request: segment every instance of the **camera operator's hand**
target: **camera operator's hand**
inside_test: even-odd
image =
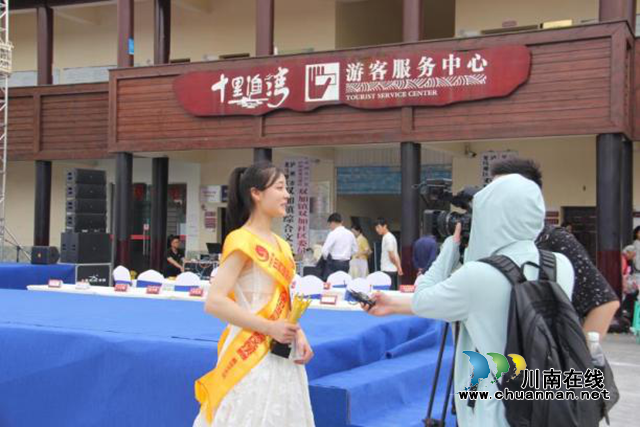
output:
[[[367,312],[372,315],[377,316],[386,316],[390,315],[394,313],[392,306],[393,300],[389,295],[384,294],[380,292],[375,292],[371,297],[375,302],[375,306],[370,306],[366,304],[361,304],[361,307]]]
[[[462,225],[459,221],[456,225],[456,227],[453,236],[453,242],[457,244],[461,244]]]
[[[372,295],[372,299],[375,301],[375,305],[371,307],[365,304],[361,305],[363,309],[373,316],[386,316],[396,314],[413,315],[412,304],[412,298],[410,297],[391,296],[382,292],[377,292]]]

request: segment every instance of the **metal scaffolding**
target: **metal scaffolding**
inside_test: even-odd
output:
[[[9,39],[9,0],[0,0],[0,118],[2,122],[0,130],[0,149],[2,150],[0,154],[0,262],[4,261],[4,249],[7,235],[12,238],[13,237],[6,227],[5,211],[6,195],[7,165],[8,107],[9,85],[8,83],[11,72],[12,56],[12,45]]]

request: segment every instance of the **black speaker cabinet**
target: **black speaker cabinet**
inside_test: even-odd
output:
[[[106,172],[101,170],[81,169],[74,169],[67,172],[66,182],[72,184],[89,184],[106,185]]]
[[[56,247],[50,246],[33,246],[31,252],[31,264],[37,264],[44,265],[53,264],[57,263],[60,257],[59,251]]]
[[[61,234],[61,262],[66,263],[82,264],[97,263],[111,263],[111,244],[110,235],[106,233],[89,233],[65,232]]]
[[[111,264],[82,264],[76,266],[76,282],[86,281],[93,286],[111,286]]]
[[[67,213],[65,224],[67,232],[106,232],[106,214],[83,214]]]
[[[74,199],[66,201],[66,213],[78,213],[83,214],[87,213],[92,214],[101,214],[106,215],[107,211],[107,203],[105,199]]]
[[[66,199],[102,199],[106,200],[106,185],[102,184],[82,184],[66,183]]]

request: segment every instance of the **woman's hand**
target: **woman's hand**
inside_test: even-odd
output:
[[[453,237],[453,242],[457,244],[461,243],[462,225],[459,221],[456,225]]]
[[[300,329],[298,325],[290,323],[284,320],[278,320],[276,321],[271,321],[268,327],[267,334],[277,341],[284,344],[291,344],[296,337],[296,335]]]
[[[375,301],[375,305],[371,306],[365,304],[361,304],[362,308],[368,313],[372,315],[381,317],[390,315],[394,314],[393,305],[393,298],[390,296],[380,292],[378,292],[373,294],[371,298]]]
[[[297,334],[296,341],[296,349],[298,357],[295,361],[296,364],[304,365],[308,363],[313,358],[314,354],[312,349],[306,338],[306,337],[302,329],[299,329]]]

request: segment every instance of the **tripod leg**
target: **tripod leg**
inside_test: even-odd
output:
[[[424,421],[426,427],[439,425],[438,421],[431,418],[432,411],[435,398],[437,390],[437,386],[439,379],[442,362],[443,354],[445,349],[447,337],[449,329],[449,323],[445,323],[444,328],[443,326],[442,336],[439,353],[434,376],[428,408],[427,415]]]
[[[447,389],[444,403],[442,408],[441,417],[442,426],[445,426],[447,411],[449,403],[449,400],[453,390],[454,373],[455,357],[455,349],[454,351],[454,356],[452,359],[451,370],[447,385]],[[452,410],[455,411],[455,399],[453,399],[452,406]]]

